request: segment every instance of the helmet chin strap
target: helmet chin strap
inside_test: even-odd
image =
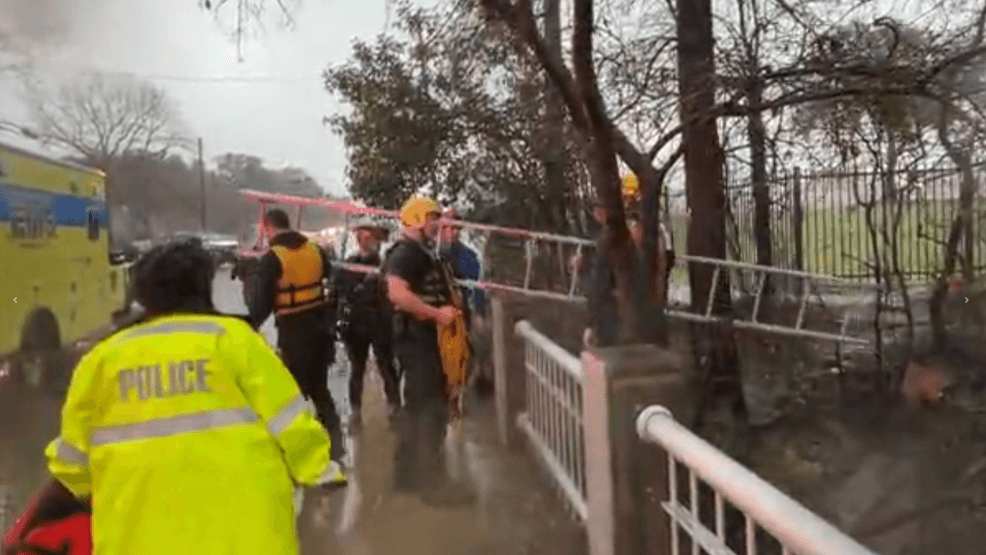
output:
[[[420,226],[412,226],[405,227],[403,231],[404,235],[412,239],[422,242],[427,241],[424,232],[423,225]]]

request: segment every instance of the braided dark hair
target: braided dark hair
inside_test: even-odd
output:
[[[212,299],[212,283],[214,275],[213,257],[202,247],[201,241],[187,240],[167,243],[153,248],[140,258],[134,267],[134,297],[151,314],[159,314],[186,311],[194,312],[214,310]]]

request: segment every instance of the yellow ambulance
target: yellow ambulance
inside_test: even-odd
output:
[[[69,369],[65,363],[65,349],[107,333],[111,329],[113,316],[123,314],[130,264],[111,261],[105,179],[102,172],[56,159],[37,152],[0,142],[0,388],[13,382],[44,390],[60,391],[67,383]]]

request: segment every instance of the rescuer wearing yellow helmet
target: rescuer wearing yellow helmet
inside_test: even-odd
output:
[[[271,209],[264,216],[264,231],[268,236],[270,249],[260,260],[252,283],[253,291],[249,308],[250,319],[256,330],[273,312],[277,329],[277,344],[285,363],[305,395],[315,404],[317,415],[333,440],[331,458],[339,462],[345,454],[340,419],[328,387],[328,369],[335,356],[335,316],[334,297],[329,295],[324,281],[331,278],[332,268],[329,254],[298,231],[291,229],[287,214],[281,209]]]
[[[643,231],[641,217],[641,194],[639,180],[635,174],[629,173],[622,176],[622,194],[629,227],[632,235],[638,246],[643,246]],[[659,268],[658,276],[669,273],[673,266],[674,256],[674,246],[664,224],[659,222],[658,247],[663,254],[666,262],[665,267]]]
[[[641,194],[639,178],[634,174],[629,172],[621,177],[621,194],[628,227],[633,241],[639,248],[643,249],[643,227],[641,219]],[[666,304],[668,281],[675,257],[673,243],[663,223],[659,223],[657,269],[656,273],[657,281],[653,288],[653,300],[660,306]],[[614,306],[598,297],[604,296],[608,298],[615,283],[611,268],[604,263],[605,257],[597,260],[595,272],[596,282],[603,278],[602,274],[606,274],[611,285],[596,289],[597,295],[590,295],[590,302],[594,305],[601,303],[607,305],[606,309],[600,306],[593,309],[594,313],[610,315],[602,318],[607,324],[597,324],[597,328],[613,328],[616,324],[610,321],[617,317]],[[610,341],[609,337],[598,338],[596,331],[589,327],[583,335],[583,342],[588,345],[595,345],[600,338],[604,344]],[[577,255],[572,262],[574,271],[582,272],[586,270],[586,262],[583,257]],[[605,212],[597,201],[594,207],[594,216],[599,223],[605,223]]]
[[[629,173],[621,177],[621,191],[625,207],[631,210],[639,210],[639,204],[641,195],[640,191],[639,180],[635,174]]]
[[[643,248],[643,226],[641,218],[641,194],[639,180],[635,174],[629,173],[622,176],[622,192],[628,223],[631,235],[638,247]],[[664,224],[659,222],[657,243],[658,253],[657,282],[654,289],[655,299],[662,306],[666,300],[668,281],[674,262],[675,255],[673,243]]]
[[[420,495],[423,501],[433,504],[469,502],[472,494],[450,482],[444,474],[442,450],[446,429],[451,413],[449,383],[438,338],[438,329],[446,329],[455,321],[461,322],[459,333],[466,333],[461,311],[454,304],[458,297],[451,279],[451,270],[434,252],[434,242],[440,226],[441,211],[436,201],[416,195],[406,201],[400,211],[402,235],[387,252],[383,266],[388,298],[394,307],[394,350],[404,378],[404,409],[397,417],[398,445],[395,457],[395,489]]]
[[[329,436],[308,410],[294,379],[265,340],[242,319],[218,314],[212,308],[212,259],[201,246],[185,242],[159,246],[144,255],[135,266],[134,294],[148,314],[142,321],[117,332],[95,346],[75,367],[63,407],[60,434],[45,450],[50,473],[76,497],[92,499],[93,552],[103,555],[171,555],[193,550],[203,553],[268,553],[291,555],[299,553],[292,490],[297,485],[315,485],[335,482],[342,469],[329,459]]]

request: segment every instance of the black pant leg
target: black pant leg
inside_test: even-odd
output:
[[[443,454],[442,450],[449,416],[448,400],[445,391],[445,378],[441,368],[436,335],[427,333],[427,327],[423,333],[415,333],[395,344],[398,359],[405,375],[405,409],[398,418],[398,446],[395,455],[395,485],[400,488],[432,487],[442,480],[444,472]]]
[[[396,369],[393,346],[392,332],[390,326],[380,326],[372,339],[372,345],[378,369],[384,384],[384,390],[389,404],[398,407],[401,403],[399,388],[399,376]]]
[[[358,412],[362,404],[362,400],[365,370],[370,348],[370,342],[364,338],[353,336],[348,336],[345,341],[348,355],[351,365],[351,372],[349,380],[349,400],[351,409],[354,413]]]
[[[330,435],[331,445],[330,455],[333,460],[339,460],[345,453],[344,439],[341,432],[341,426],[339,414],[333,398],[328,388],[328,369],[334,357],[334,340],[327,333],[313,340],[310,346],[312,353],[312,362],[309,372],[311,395],[320,420]]]
[[[330,435],[332,458],[338,460],[345,452],[341,430],[340,419],[333,399],[328,389],[328,368],[334,356],[334,342],[332,336],[320,328],[309,329],[290,328],[278,330],[278,341],[285,363],[295,378],[303,395],[310,399],[315,405],[318,418]]]

